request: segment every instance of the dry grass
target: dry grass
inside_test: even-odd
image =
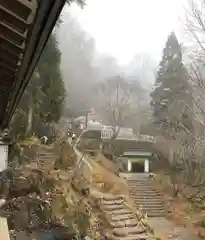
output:
[[[100,191],[110,193],[117,195],[122,195],[129,196],[129,190],[126,183],[124,179],[122,179],[109,170],[108,169],[107,164],[106,168],[102,165],[101,165],[103,161],[104,164],[108,162],[110,167],[114,167],[113,163],[111,162],[103,156],[98,155],[98,158],[101,158],[101,163],[99,163],[95,160],[97,159],[91,159],[89,160],[92,165],[93,169],[92,171],[93,183],[96,187],[97,186]]]
[[[96,161],[101,164],[104,168],[109,170],[113,172],[116,170],[116,167],[114,163],[106,158],[102,153],[98,152],[95,157]]]
[[[51,169],[47,170],[38,166],[29,154],[27,162],[21,164],[20,169],[18,169],[19,175],[17,175],[17,170],[15,170],[15,182],[19,190],[18,192],[19,196],[23,195],[24,205],[26,209],[29,206],[31,197],[34,203],[38,202],[43,203],[42,208],[39,210],[36,206],[40,205],[32,205],[32,210],[41,217],[40,223],[49,222],[46,224],[59,224],[66,227],[70,233],[81,232],[87,232],[87,230],[94,229],[93,225],[95,224],[96,218],[92,211],[87,199],[83,196],[81,192],[73,188],[71,182],[76,165],[77,157],[72,147],[66,142],[62,142],[56,146],[55,144],[47,146],[48,145],[41,145],[37,139],[30,139],[22,143],[22,150],[33,148],[35,145],[34,153],[36,160],[38,157],[36,153],[39,149],[44,152],[53,153],[53,157],[59,156],[55,169],[51,165]],[[83,168],[77,170],[80,174],[84,174],[88,176],[93,175],[87,169]],[[16,189],[12,181],[14,190],[16,191]],[[13,204],[11,208],[12,209],[16,206]],[[21,217],[18,217],[17,224]],[[17,214],[21,214],[20,210]],[[9,190],[9,185],[6,190]],[[26,195],[30,193],[29,197]]]
[[[62,142],[58,147],[57,149],[55,146],[55,150],[59,157],[56,161],[55,164],[55,168],[65,169],[69,168],[74,167],[77,160],[77,157],[72,147],[72,146],[69,145],[68,142]]]
[[[161,172],[156,175],[155,180],[156,187],[161,190],[162,193],[163,191],[164,201],[166,202],[169,212],[169,218],[174,222],[179,225],[183,225],[184,226],[204,239],[205,237],[205,228],[201,225],[204,221],[205,217],[205,212],[204,208],[200,208],[200,206],[189,201],[181,194],[177,196],[173,197],[173,191],[174,193],[172,182],[171,184],[170,176]]]

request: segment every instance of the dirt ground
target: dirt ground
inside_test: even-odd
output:
[[[113,172],[116,170],[116,166],[113,162],[108,159],[102,154],[100,152],[96,154],[95,158],[97,162],[101,164],[104,168]]]
[[[205,208],[204,210],[197,206],[192,202],[189,201],[179,194],[179,196],[173,196],[173,190],[167,176],[163,175],[162,171],[156,175],[155,180],[156,187],[162,192],[164,197],[164,201],[167,205],[168,211],[168,215],[169,219],[176,223],[177,225],[181,225],[185,227],[186,227],[194,232],[200,237],[204,239],[205,239]],[[204,222],[204,225],[201,223]]]

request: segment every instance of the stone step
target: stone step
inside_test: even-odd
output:
[[[149,201],[151,202],[146,201],[148,202],[143,201],[145,202],[141,201],[135,201],[135,203],[137,206],[141,206],[139,205],[144,206],[157,207],[155,208],[163,206],[164,208],[165,206],[163,203],[159,202],[155,203],[157,202],[153,202]]]
[[[149,203],[151,204],[160,205],[164,205],[163,201],[159,198],[153,199],[155,198],[148,198],[144,197],[142,198],[135,196],[133,196],[132,199],[138,204],[142,203],[145,204]]]
[[[38,151],[40,150],[36,151],[39,153],[37,154],[41,156],[50,155],[59,155],[57,154],[56,153],[56,152],[49,150],[51,151],[43,151],[45,150],[41,151],[42,150]]]
[[[107,202],[112,201],[118,201],[119,200],[123,201],[124,200],[124,196],[120,195],[114,196],[116,195],[105,195],[104,197],[103,195],[103,199],[102,197],[100,201],[109,201]]]
[[[149,220],[149,223],[154,223],[165,224],[163,223],[167,222],[171,223],[163,217],[157,217],[155,218],[153,220],[153,218]],[[172,224],[173,226],[173,223]]]
[[[128,236],[131,235],[138,235],[142,233],[143,233],[145,232],[141,229],[137,227],[125,227],[123,228],[114,228],[112,231],[113,236],[120,237],[124,237],[128,235]]]
[[[157,202],[156,199],[145,199],[134,197],[136,198],[132,198],[134,199],[136,205],[139,206],[151,208],[165,208],[165,207],[162,201],[161,202],[161,198],[160,200],[159,198]]]
[[[156,239],[151,235],[147,234],[148,230],[148,228],[142,224],[139,224],[139,222],[137,219],[136,215],[124,204],[124,200],[125,200],[123,196],[119,196],[107,195],[99,199],[100,207],[104,213],[107,219],[108,223],[107,227],[110,229],[102,233],[106,235],[104,239],[127,240],[137,240],[135,239],[144,240],[152,239]]]
[[[138,221],[134,218],[130,218],[132,219],[126,219],[121,221],[117,220],[119,221],[112,221],[109,223],[112,228],[117,228],[132,227],[140,227],[137,225],[139,225]],[[140,228],[142,232],[144,232],[148,229],[144,227],[142,227]]]
[[[111,211],[107,210],[109,211],[105,211],[105,213],[114,215],[118,215],[131,214],[131,211],[128,209],[123,209],[125,208],[121,209],[116,209]]]
[[[165,209],[146,209],[140,208],[140,211],[144,213],[147,213],[149,216],[149,214],[153,216],[154,214],[155,218],[157,216],[165,216],[166,212]]]
[[[109,200],[109,201],[101,199],[101,204],[104,205],[114,205],[112,204],[117,205],[125,204],[124,203],[124,199],[116,200]]]
[[[153,184],[151,181],[132,181],[134,182],[129,183],[131,182],[127,182],[128,186],[149,186]]]
[[[130,188],[130,192],[134,193],[138,193],[136,194],[141,193],[147,192],[145,193],[147,194],[152,193],[150,194],[154,193],[158,195],[161,195],[161,192],[158,190],[153,189],[149,188],[150,189],[146,188],[138,188],[132,187],[134,188],[128,187]]]
[[[136,192],[138,193],[134,192],[131,192],[131,195],[134,197],[142,198],[143,199],[151,199],[155,198],[161,200],[162,200],[161,194],[152,193],[148,193],[148,194],[145,192]]]
[[[138,182],[149,182],[153,181],[149,178],[140,178],[136,179],[127,179],[127,182],[131,183]]]
[[[154,210],[150,211],[152,210],[149,210],[145,211],[147,210],[142,210],[142,212],[147,213],[147,216],[150,217],[161,217],[166,215],[166,211],[162,210]]]
[[[38,156],[43,156],[41,157],[48,156],[57,156],[59,155],[52,151],[40,151],[42,150],[38,151],[37,150]]]
[[[109,233],[105,233],[105,236],[107,240],[153,240],[157,239],[153,236],[149,234],[141,234],[133,235],[129,236],[119,237],[114,236]]]
[[[128,182],[128,186],[129,186],[132,197],[138,209],[145,213],[150,217],[162,217],[166,215],[165,207],[162,200],[160,192],[158,190],[154,189],[153,183],[148,178],[146,182],[139,180],[141,181],[133,180]]]
[[[135,204],[149,205],[158,206],[165,206],[165,205],[162,201],[161,199],[156,199],[152,198],[154,199],[144,198],[139,198],[135,196],[136,197],[132,197],[133,201],[134,199]]]
[[[132,182],[136,181],[140,182],[141,180],[141,182],[152,181],[152,179],[151,178],[146,176],[142,177],[143,176],[139,177],[140,176],[133,178],[126,178],[128,182]]]
[[[56,157],[52,155],[53,156],[38,156],[38,160],[45,161],[51,160],[55,160],[59,157]]]
[[[122,209],[124,209],[124,205],[120,204],[122,205],[118,205],[112,204],[114,205],[102,205],[101,208],[102,210],[107,211],[112,211]]]
[[[51,157],[53,158],[49,157],[45,158],[39,157],[38,160],[39,161],[45,162],[43,161],[47,162],[51,161],[55,161],[55,158]]]
[[[165,210],[166,209],[164,205],[157,205],[157,206],[149,204],[144,204],[142,203],[138,204],[140,203],[135,203],[137,208],[141,208],[152,209],[164,209]]]
[[[128,185],[129,188],[139,190],[143,189],[144,191],[144,189],[147,190],[152,190],[159,191],[156,189],[152,186],[142,186],[144,185],[140,186],[135,186],[137,185],[133,186],[130,186]]]
[[[57,159],[53,157],[38,157],[39,162],[40,161],[44,161],[48,162],[50,161],[54,161]]]
[[[50,155],[46,154],[47,155],[38,155],[39,158],[45,159],[52,158],[56,158],[58,156],[56,155],[52,155],[54,154]]]
[[[143,183],[137,183],[129,184],[128,182],[128,186],[130,187],[143,188],[141,187],[150,188],[154,188],[153,183],[145,183],[147,184]]]
[[[43,154],[41,155],[49,154],[50,155],[55,154],[53,150],[39,150],[38,148],[38,154]]]
[[[160,192],[150,191],[149,192],[145,191],[140,191],[132,190],[134,191],[130,190],[130,194],[134,196],[134,195],[139,196],[145,196],[153,198],[153,196],[155,196],[161,199],[161,195],[162,196]]]
[[[138,207],[136,204],[136,208],[139,210],[147,212],[156,211],[164,211],[165,213],[165,208],[164,207],[158,208],[154,207],[150,207],[139,205]]]
[[[134,189],[140,189],[138,190],[142,189],[151,190],[156,190],[153,186],[147,185],[135,185],[131,186],[127,185],[130,187]]]
[[[135,219],[136,217],[134,213],[127,213],[125,214],[120,214],[116,216],[117,215],[111,215],[109,216],[110,220],[110,221],[114,222],[112,221],[126,221],[131,219]]]
[[[131,193],[142,194],[146,193],[144,194],[148,195],[152,195],[155,194],[156,195],[160,195],[160,192],[156,190],[152,190],[140,189],[141,190],[137,189],[134,188],[130,190]]]
[[[132,176],[125,176],[128,180],[132,180],[143,179],[151,179],[148,174],[144,174],[144,175],[137,173],[136,172],[135,176],[130,177]]]
[[[150,211],[154,210],[155,212],[155,210],[160,211],[165,211],[165,207],[163,206],[159,207],[151,206],[137,205],[136,206],[138,209],[140,209],[138,208]]]
[[[129,183],[127,184],[129,187],[133,187],[134,189],[134,187],[139,188],[143,188],[143,187],[147,188],[151,188],[155,189],[153,185],[153,183],[148,183],[144,184],[146,183],[142,183],[138,184],[140,183],[130,184]]]
[[[136,193],[141,192],[145,192],[149,193],[150,192],[154,192],[158,194],[160,193],[160,191],[152,188],[146,188],[142,187],[144,188],[133,187],[129,187],[131,192],[138,192]]]
[[[140,181],[136,180],[130,181],[128,179],[127,184],[131,186],[137,185],[141,186],[142,185],[149,185],[153,183],[152,181],[148,180],[144,181]]]
[[[45,163],[39,162],[40,165],[44,167],[52,167],[54,165],[51,163]]]
[[[146,209],[165,209],[164,205],[160,205],[148,204],[150,203],[146,204],[142,204],[144,203],[138,204],[136,202],[136,206],[139,207]]]
[[[153,187],[155,186],[145,185],[134,185],[132,186],[128,185],[129,188],[137,189],[138,190],[142,189],[149,190],[158,190]]]
[[[165,206],[164,205],[160,205],[148,204],[139,203],[135,203],[136,207],[138,208],[141,207],[139,208],[144,208],[153,209],[151,208],[158,209],[165,209]]]
[[[131,195],[133,198],[144,199],[154,199],[155,198],[161,200],[161,199],[160,195],[152,194],[148,194],[141,192],[143,193],[136,193],[138,194],[134,193],[131,193]]]
[[[39,159],[37,160],[41,163],[50,164],[55,164],[53,163],[57,160],[53,159],[50,158],[46,160],[44,159],[45,160]]]
[[[146,197],[145,195],[143,196],[132,196],[132,199],[140,203],[141,202],[142,203],[147,202],[159,204],[163,204],[162,200],[158,197],[159,198],[154,199],[154,197],[150,198],[152,197]]]
[[[56,158],[46,158],[48,159],[42,158],[38,158],[38,161],[45,162],[52,162],[56,160]]]

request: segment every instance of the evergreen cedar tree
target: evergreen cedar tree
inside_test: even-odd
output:
[[[173,31],[168,37],[163,53],[162,59],[158,66],[158,70],[156,76],[156,80],[153,91],[150,96],[151,96],[151,100],[150,104],[153,111],[153,117],[155,125],[161,125],[163,129],[168,129],[166,128],[173,127],[178,128],[178,123],[182,122],[190,129],[192,128],[192,124],[190,120],[190,114],[188,110],[190,107],[192,110],[192,93],[191,88],[188,82],[188,77],[186,69],[183,63],[182,56],[182,48],[178,41],[176,36]],[[188,104],[189,108],[186,108]]]

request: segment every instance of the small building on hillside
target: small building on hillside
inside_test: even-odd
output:
[[[80,127],[81,130],[85,129],[86,127],[89,128],[97,128],[101,129],[102,127],[102,122],[98,116],[93,114],[89,114],[86,116],[81,116],[75,119],[74,121],[76,125]]]
[[[150,162],[152,155],[152,153],[150,152],[136,151],[126,151],[128,152],[124,152],[121,156],[117,158],[117,164],[119,168],[122,172],[139,172],[144,173],[142,172],[149,173],[150,171]]]

